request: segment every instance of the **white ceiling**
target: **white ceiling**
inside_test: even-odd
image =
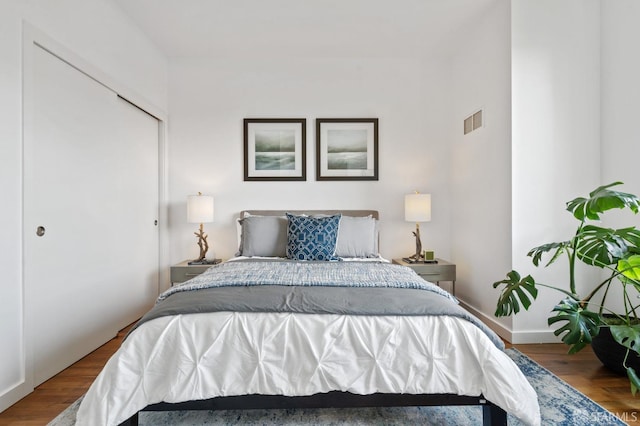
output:
[[[332,56],[419,56],[446,45],[472,21],[495,2],[508,0],[112,0],[141,28],[168,57],[232,56],[239,55]]]

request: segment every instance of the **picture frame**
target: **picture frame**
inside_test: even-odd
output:
[[[320,181],[351,180],[378,180],[378,118],[323,118],[316,120],[316,180]]]
[[[306,119],[292,118],[245,118],[244,123],[244,181],[306,181]]]

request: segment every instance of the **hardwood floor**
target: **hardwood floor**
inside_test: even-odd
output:
[[[86,392],[95,378],[112,354],[117,350],[131,325],[118,333],[116,337],[63,371],[40,385],[30,394],[0,414],[0,425],[23,425],[28,426],[45,425]]]
[[[527,345],[513,345],[519,350],[587,396],[630,425],[640,424],[640,393],[635,397],[631,394],[630,385],[626,376],[619,376],[605,368],[595,356],[590,346],[573,355],[567,355],[568,346],[561,344],[529,344]]]
[[[536,345],[515,345],[516,348],[546,368],[629,424],[640,424],[640,394],[634,398],[631,394],[627,379],[613,374],[602,366],[589,347],[575,355],[566,355],[567,347],[562,344],[538,344]],[[0,414],[0,425],[45,425],[83,394],[84,394],[109,357],[116,351],[129,328],[125,328],[118,336],[87,356],[36,388],[34,392]]]

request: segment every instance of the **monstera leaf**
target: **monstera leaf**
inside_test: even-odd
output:
[[[627,348],[640,354],[640,324],[636,325],[628,325],[614,325],[610,326],[610,330],[613,337],[618,343]]]
[[[617,269],[622,275],[628,279],[638,282],[640,282],[640,255],[633,255],[625,259],[620,259],[618,262]]]
[[[613,337],[617,342],[628,349],[628,351],[633,351],[640,354],[640,324],[635,325],[620,325],[610,326],[610,330]],[[631,391],[634,397],[640,387],[640,378],[637,373],[633,368],[625,366],[631,386]]]
[[[502,284],[507,284],[502,291],[498,301],[495,316],[507,316],[520,311],[520,302],[526,310],[531,304],[530,294],[534,300],[537,296],[538,292],[534,280],[529,274],[523,279],[517,271],[513,270],[507,274],[507,279],[493,283],[493,288],[496,288]]]
[[[599,315],[584,308],[580,305],[579,301],[571,297],[567,297],[554,307],[553,311],[558,314],[548,319],[548,323],[550,326],[558,322],[564,322],[564,325],[554,331],[555,336],[561,336],[563,343],[570,346],[569,354],[575,353],[581,350],[586,346],[591,343],[593,337],[598,334],[601,320]]]
[[[640,387],[640,378],[637,373],[633,368],[629,367],[626,368],[628,377],[631,385],[631,391],[633,396],[635,396],[637,392]]]
[[[554,262],[563,252],[570,247],[570,241],[565,241],[561,242],[557,242],[545,244],[534,248],[530,250],[526,255],[532,257],[532,261],[535,266],[539,266],[540,261],[542,256],[546,253],[555,250],[551,258],[545,266],[548,266]]]
[[[622,184],[622,182],[615,182],[611,184],[599,187],[589,194],[590,198],[579,197],[567,203],[567,210],[571,212],[577,220],[583,221],[586,219],[595,220],[599,220],[601,213],[614,208],[629,208],[636,214],[640,209],[640,200],[635,195],[611,190],[609,188]]]
[[[585,225],[576,237],[577,243],[576,249],[578,258],[585,263],[594,266],[601,267],[615,264],[618,260],[626,257],[635,249],[640,245],[640,231],[633,227],[620,229],[619,230],[589,225]]]

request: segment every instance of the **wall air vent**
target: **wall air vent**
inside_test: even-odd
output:
[[[478,111],[464,119],[464,125],[463,127],[465,135],[483,126],[483,110],[478,110]]]

